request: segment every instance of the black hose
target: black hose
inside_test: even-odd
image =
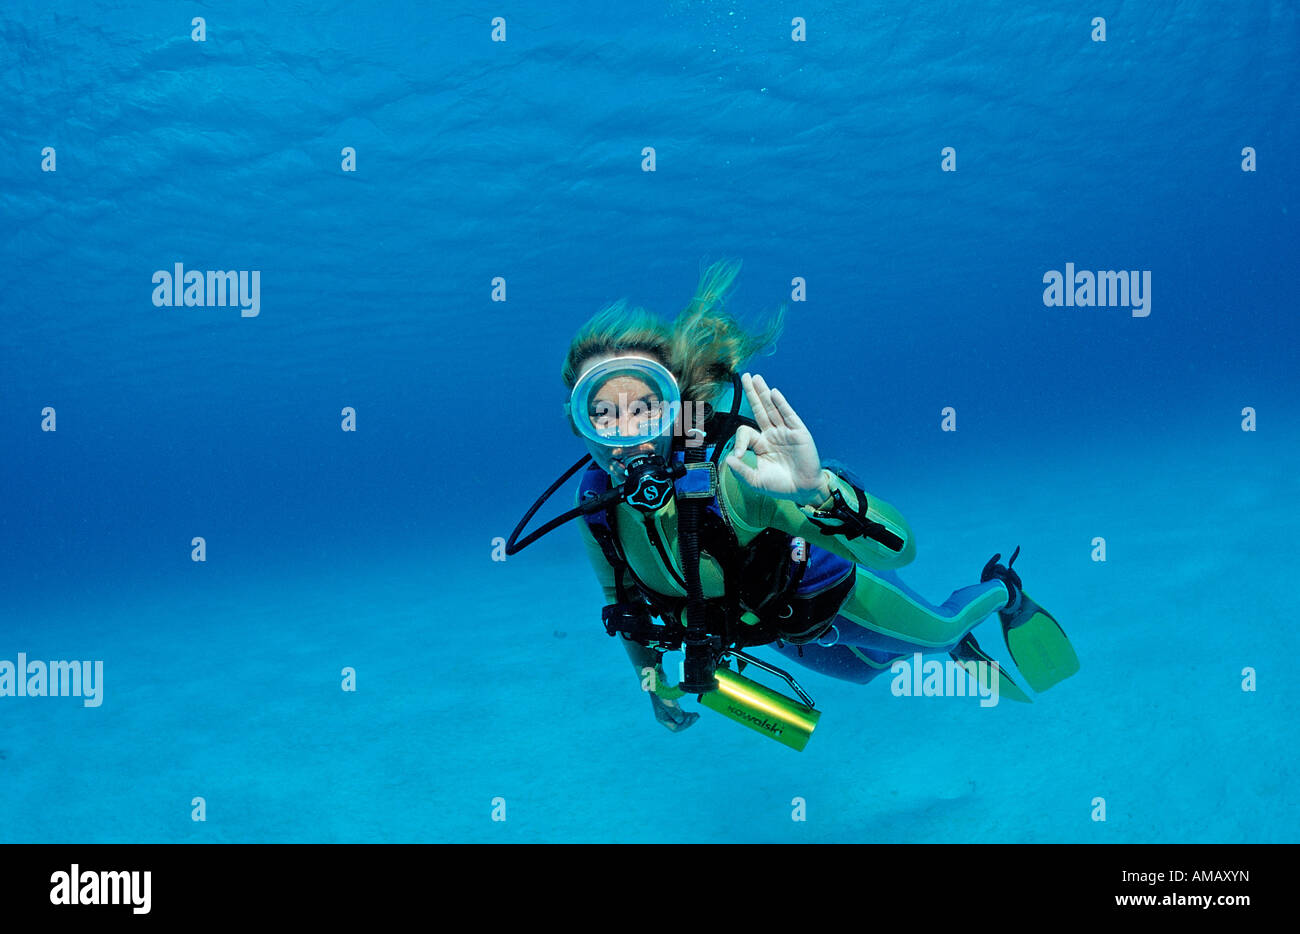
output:
[[[713,639],[709,636],[705,614],[706,606],[703,594],[699,566],[700,558],[698,534],[700,512],[704,499],[678,497],[679,545],[687,593],[686,616],[686,631],[683,641],[685,655],[682,680],[679,686],[685,693],[702,694],[714,690],[717,685],[714,673],[717,661]],[[686,448],[685,460],[687,464],[704,460],[704,444]]]

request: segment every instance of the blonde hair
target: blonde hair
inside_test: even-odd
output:
[[[755,334],[748,333],[724,306],[743,264],[738,260],[712,263],[702,274],[693,298],[674,323],[672,330],[672,355],[667,364],[678,380],[683,400],[707,403],[717,395],[721,386],[730,384],[733,374],[740,371],[748,360],[761,354],[773,352],[783,327],[785,306],[780,307],[766,328]]]
[[[682,400],[707,405],[752,356],[773,352],[784,323],[785,305],[780,307],[766,328],[756,334],[748,333],[724,307],[743,263],[738,260],[712,262],[701,274],[694,296],[670,328],[645,308],[631,306],[623,299],[606,306],[581,327],[570,345],[561,373],[565,385],[571,389],[581,374],[577,368],[591,356],[637,351],[649,354],[666,366],[678,380]]]
[[[581,375],[579,367],[592,356],[611,354],[616,355],[633,350],[648,353],[670,368],[672,336],[666,325],[656,316],[644,308],[629,305],[626,299],[621,299],[606,306],[583,325],[572,340],[563,365],[561,376],[567,388],[572,389]]]

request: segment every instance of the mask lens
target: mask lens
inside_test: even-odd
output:
[[[653,438],[663,433],[663,419],[666,407],[653,388],[626,377],[618,377],[597,388],[589,410],[589,416],[593,429],[601,438],[626,442],[644,438]]]
[[[672,433],[680,406],[680,397],[676,382],[669,371],[652,361],[636,357],[624,357],[608,360],[586,371],[575,386],[570,405],[575,424],[598,463],[609,470],[613,458],[641,450],[656,452],[665,458],[671,446]]]

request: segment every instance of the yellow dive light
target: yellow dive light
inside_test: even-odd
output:
[[[735,721],[796,750],[802,751],[811,737],[821,715],[820,711],[768,688],[726,667],[720,667],[715,670],[718,688],[699,696],[700,702],[705,706]]]

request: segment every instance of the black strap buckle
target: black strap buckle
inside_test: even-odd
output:
[[[655,623],[651,616],[649,607],[644,604],[616,603],[602,607],[602,620],[605,630],[609,636],[621,635],[633,642],[649,647],[674,649],[680,646],[683,632],[679,627]]]
[[[882,524],[867,518],[868,502],[865,492],[849,483],[857,497],[860,506],[855,510],[848,506],[839,487],[833,488],[831,496],[832,503],[829,509],[819,510],[809,517],[809,521],[828,534],[841,536],[850,541],[859,537],[869,538],[896,552],[901,552],[905,544],[902,538]],[[828,520],[838,520],[842,525],[833,526]]]

